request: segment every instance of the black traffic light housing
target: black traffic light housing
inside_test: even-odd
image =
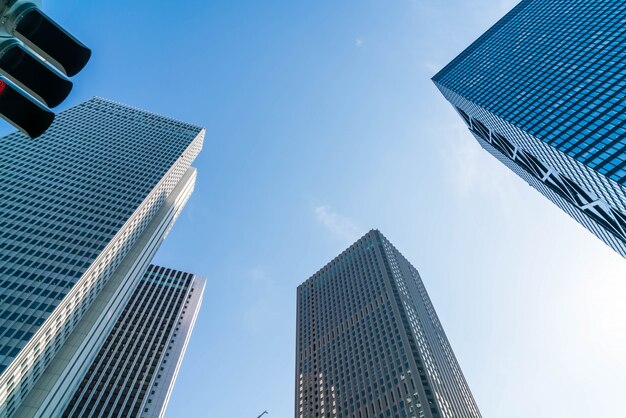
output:
[[[0,115],[22,130],[32,138],[36,138],[46,131],[54,119],[54,113],[31,98],[8,84],[4,81],[0,79]]]
[[[25,3],[16,9],[11,24],[13,34],[30,48],[43,57],[68,76],[72,77],[82,70],[87,63],[91,55],[91,51],[84,45],[47,16],[32,3]]]
[[[55,114],[48,110],[62,103],[71,91],[72,83],[68,78],[80,72],[89,60],[91,53],[89,49],[42,12],[36,2],[28,0],[0,0],[0,88],[0,116],[33,138],[42,134],[52,123]]]
[[[31,95],[52,108],[60,104],[69,94],[73,84],[66,78],[36,57],[21,44],[15,40],[10,41],[5,41],[0,47],[0,71],[11,81]]]

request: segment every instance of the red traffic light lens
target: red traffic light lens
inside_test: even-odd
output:
[[[7,86],[7,84],[2,80],[0,80],[0,94],[1,96],[4,92]]]

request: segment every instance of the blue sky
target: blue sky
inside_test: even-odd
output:
[[[45,0],[43,9],[94,50],[87,68],[75,78],[75,89],[63,108],[97,95],[207,127],[205,147],[196,163],[199,173],[196,191],[156,258],[158,263],[200,274],[208,279],[204,302],[168,411],[168,417],[254,418],[266,408],[272,417],[293,417],[296,287],[367,230],[378,227],[419,270],[484,417],[502,418],[551,417],[622,417],[626,379],[626,308],[622,305],[626,288],[625,261],[480,148],[429,78],[512,7],[516,1],[484,0],[238,1],[180,1],[176,2]]]

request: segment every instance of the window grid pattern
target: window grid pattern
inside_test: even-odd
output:
[[[476,418],[481,416],[477,406],[455,357],[418,272],[386,238],[380,237],[383,247],[391,277],[398,292],[408,325],[417,344],[420,358],[440,409],[440,415],[445,418]]]
[[[524,0],[435,76],[433,81],[451,103],[492,131],[507,138],[511,144],[524,150],[556,173],[565,177],[596,199],[591,212],[608,212],[608,216],[584,213],[587,208],[554,191],[523,169],[520,175],[618,252],[626,257],[626,244],[622,235],[621,214],[626,213],[626,5],[622,0],[558,0],[552,1]],[[498,157],[510,157],[505,150],[502,156],[487,138],[479,137],[481,145]],[[516,164],[505,158],[503,162],[517,172]]]
[[[17,132],[0,139],[0,158],[1,194],[8,197],[0,203],[0,370],[0,418],[11,415],[64,342],[98,293],[186,171],[202,146],[203,130],[99,98],[95,98],[59,114],[48,132],[34,141]]]
[[[532,136],[455,93],[443,86],[439,86],[444,95],[454,106],[480,145],[527,182],[622,256],[626,257],[626,196],[624,188],[593,170]]]
[[[434,80],[533,136],[622,185],[626,182],[626,54],[626,4],[621,0],[525,0],[437,75]]]
[[[154,403],[151,395],[159,385],[170,385],[161,376],[167,363],[177,361],[172,355],[172,347],[176,339],[187,337],[181,335],[180,327],[185,315],[194,310],[192,298],[195,288],[195,275],[162,267],[151,265],[106,340],[72,398],[62,416],[68,418],[73,417],[90,418],[114,416],[142,416],[155,408],[159,409],[163,406]]]
[[[342,417],[346,418],[455,417],[480,417],[479,413],[428,298],[415,269],[391,245],[378,231],[374,229],[298,287],[297,317],[296,382],[295,418]],[[435,374],[445,372],[439,385],[435,387]],[[410,321],[420,324],[420,329],[411,326]],[[454,361],[454,367],[442,364]]]

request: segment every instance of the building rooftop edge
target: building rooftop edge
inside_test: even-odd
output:
[[[373,236],[379,236],[386,239],[386,238],[379,229],[372,228],[344,250],[321,268],[299,285],[298,284],[298,289],[314,278],[328,268],[338,259],[348,252],[362,241]]]
[[[528,6],[534,0],[522,0],[495,23],[467,47],[462,51],[431,78],[432,81],[440,83],[441,85],[445,85],[441,80],[444,76],[454,68],[461,61],[468,55],[472,53],[476,49],[492,35],[492,33],[496,31]]]
[[[154,112],[130,105],[114,100],[99,96],[94,96],[89,99],[79,103],[79,105],[91,101],[98,101],[110,103],[130,109],[138,111],[154,116],[166,119],[182,124],[186,125],[192,128],[198,129],[199,131],[206,130],[206,128],[201,126],[168,116],[167,116]]]

